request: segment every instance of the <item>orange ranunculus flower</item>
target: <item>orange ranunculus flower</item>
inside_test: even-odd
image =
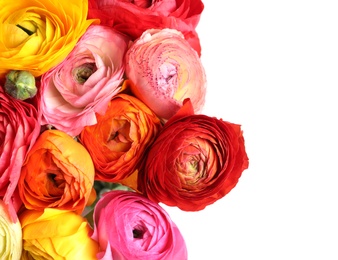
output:
[[[155,139],[157,134],[162,126],[159,118],[143,103],[135,97],[125,94],[117,94],[109,104],[105,115],[97,115],[97,124],[92,126],[88,126],[84,128],[79,137],[80,142],[87,148],[92,157],[96,172],[95,179],[110,182],[118,182],[130,176],[134,171],[138,169],[146,150],[152,143]]]
[[[88,151],[78,142],[64,132],[57,130],[45,130],[39,137],[28,154],[21,171],[18,187],[20,196],[26,208],[37,210],[42,210],[45,208],[55,208],[72,210],[80,214],[85,207],[90,197],[94,181],[94,166]]]
[[[22,228],[23,248],[21,260],[36,259],[57,259],[72,260],[76,259],[87,260],[94,260],[98,251],[98,244],[92,239],[90,237],[92,230],[88,223],[84,218],[72,211],[47,208],[43,211],[25,210],[19,217]]]
[[[37,0],[23,1],[12,1],[0,0],[0,34],[3,38],[0,42],[0,77],[3,77],[9,70],[28,70],[35,76],[41,75],[48,70],[62,61],[71,51],[80,37],[84,34],[89,25],[97,20],[87,20],[88,5],[88,1],[68,0],[63,0],[57,1],[49,0],[41,1]]]

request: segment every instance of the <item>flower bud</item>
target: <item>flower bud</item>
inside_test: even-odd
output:
[[[35,96],[37,89],[35,83],[35,79],[33,75],[29,72],[28,71],[24,71],[12,70],[6,76],[6,81],[4,86],[7,93],[13,97],[20,100],[24,100]]]

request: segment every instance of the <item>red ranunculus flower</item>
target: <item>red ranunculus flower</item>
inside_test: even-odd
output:
[[[103,196],[96,205],[94,211],[94,232],[91,239],[98,241],[100,249],[96,259],[103,260],[149,260],[187,260],[187,250],[185,242],[178,228],[163,208],[140,194],[129,191],[115,190],[103,194]]]
[[[89,7],[88,18],[99,18],[102,24],[110,25],[134,39],[138,38],[145,30],[154,28],[158,29],[169,28],[176,29],[182,32],[186,39],[199,55],[201,54],[201,48],[199,39],[195,29],[200,19],[204,6],[201,0],[168,0],[164,1],[156,0],[127,1],[123,0],[89,0]]]
[[[235,187],[242,173],[248,166],[248,158],[245,149],[244,140],[240,126],[220,119],[200,114],[193,114],[193,110],[190,101],[186,101],[178,113],[167,122],[150,149],[144,167],[140,170],[138,178],[139,184],[138,189],[154,202],[161,202],[169,206],[176,206],[185,211],[198,211],[213,203],[227,194]]]
[[[17,191],[17,186],[20,175],[22,165],[28,151],[34,143],[40,132],[40,117],[35,107],[32,105],[24,101],[16,100],[5,93],[1,85],[0,88],[0,197],[9,208],[10,214],[13,219],[16,219],[16,212],[21,204],[21,200]]]

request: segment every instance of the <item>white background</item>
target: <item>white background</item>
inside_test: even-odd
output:
[[[338,254],[338,150],[338,93],[338,8],[335,1],[318,0],[314,1],[285,0],[281,1],[234,1],[204,0],[205,7],[198,27],[202,48],[202,60],[208,77],[208,91],[204,114],[242,125],[250,164],[249,169],[243,172],[238,184],[228,195],[200,212],[184,212],[177,209],[165,207],[185,238],[189,253],[189,260],[257,260],[308,260],[338,260]]]

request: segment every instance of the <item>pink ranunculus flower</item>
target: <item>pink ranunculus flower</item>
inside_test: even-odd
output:
[[[8,207],[11,216],[14,221],[17,218],[16,213],[22,203],[20,199],[17,187],[22,165],[26,157],[27,153],[35,142],[40,132],[40,116],[35,106],[27,102],[15,99],[5,93],[2,86],[0,86],[0,197]]]
[[[129,44],[129,39],[125,36],[106,26],[100,25],[91,25],[73,50],[63,62],[42,76],[41,108],[43,115],[42,124],[49,124],[73,136],[78,135],[85,126],[97,123],[95,113],[103,114],[104,113],[111,98],[121,90],[121,83],[123,79],[125,68],[123,60]]]
[[[99,243],[100,250],[97,256],[98,260],[127,260],[131,259],[136,260],[170,260],[174,259],[187,260],[187,250],[185,242],[178,228],[161,206],[149,200],[140,194],[131,191],[114,190],[103,194],[103,196],[96,205],[94,211],[94,231],[91,237]]]
[[[132,92],[150,108],[162,119],[168,119],[176,113],[183,104],[184,99],[190,98],[195,112],[200,112],[205,102],[206,88],[206,77],[204,68],[200,59],[196,52],[190,46],[179,31],[172,29],[152,29],[144,32],[140,38],[134,42],[132,46],[128,49],[126,56],[126,76],[131,82],[130,87]]]

